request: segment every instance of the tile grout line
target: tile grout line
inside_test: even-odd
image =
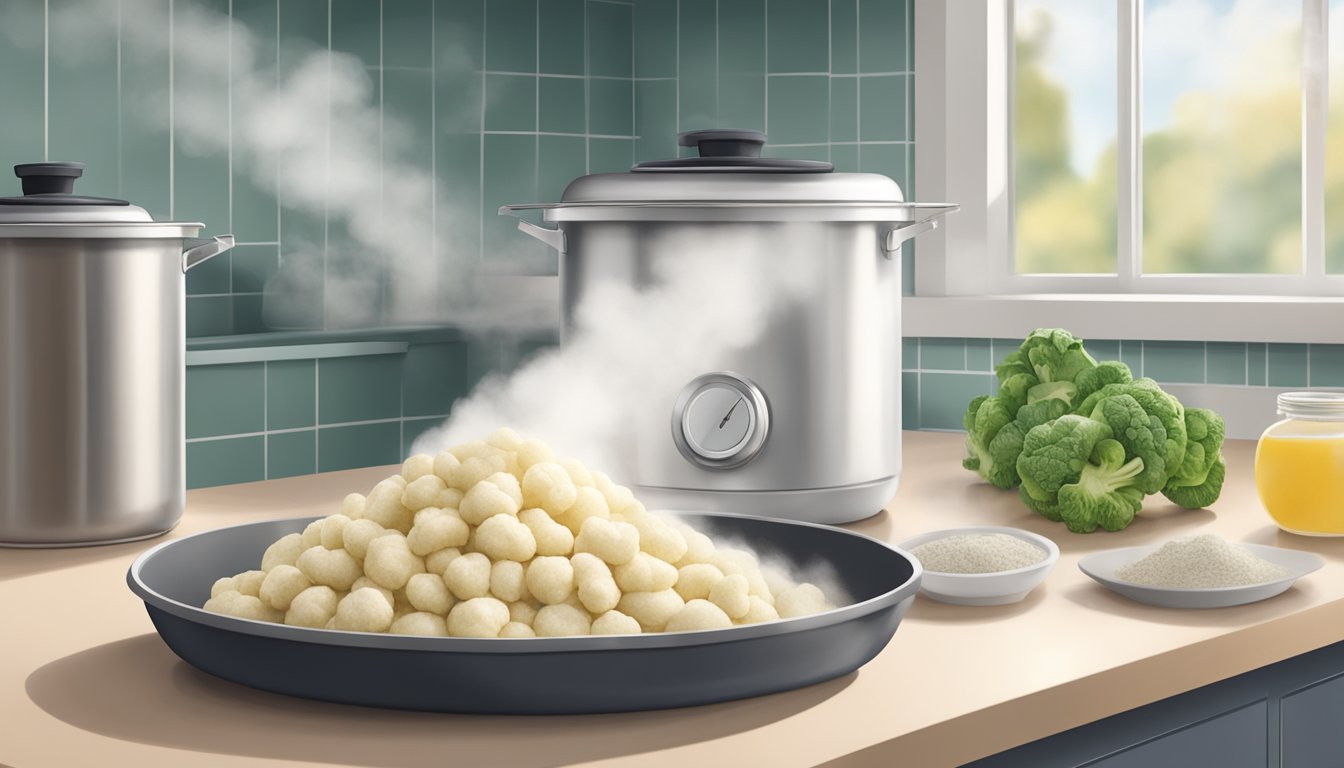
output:
[[[123,0],[117,0],[116,11],[116,115],[117,177],[117,193],[119,197],[125,195],[124,162],[123,153],[124,137],[122,103],[123,96],[122,47],[123,17]],[[232,139],[230,134],[230,143]]]
[[[263,458],[262,475],[263,479],[270,479],[269,458],[269,374],[270,361],[263,361],[262,369],[263,373],[263,420],[262,424],[265,435],[262,440],[263,446]],[[233,1],[230,0],[230,7]]]
[[[484,263],[485,237],[485,166],[486,148],[485,115],[487,100],[486,91],[488,63],[487,59],[489,6],[488,0],[479,0],[482,11],[481,36],[481,73],[480,78],[479,141],[478,164],[479,168],[478,189],[478,264]]]
[[[430,123],[431,197],[430,222],[430,245],[431,263],[440,262],[437,226],[438,222],[437,202],[438,198],[439,174],[437,159],[438,132],[437,123],[437,0],[430,0],[430,107]],[[435,268],[434,281],[434,293],[441,302],[444,293],[442,289],[443,277],[439,270]]]
[[[49,0],[43,0],[43,158],[44,162],[50,162],[49,146],[50,142],[50,116],[49,101],[50,83],[49,79],[50,69],[50,29]]]
[[[320,435],[317,431],[320,426],[320,374],[321,360],[314,360],[314,374],[313,378],[314,396],[314,405],[313,409],[314,421],[314,471],[319,472],[321,467],[320,462]]]
[[[169,128],[168,132],[169,190],[169,220],[175,218],[175,60],[175,0],[169,0],[168,5],[168,116]],[[230,324],[232,328],[232,315]]]

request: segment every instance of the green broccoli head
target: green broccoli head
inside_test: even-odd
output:
[[[1007,490],[1020,484],[1020,478],[1016,469],[1017,460],[1022,450],[1026,433],[1036,426],[1059,417],[1067,411],[1065,404],[1058,400],[1049,400],[1019,408],[1015,420],[1001,428],[989,444],[988,449],[995,470],[985,478],[998,487]]]
[[[1225,463],[1222,457],[1218,456],[1214,463],[1210,466],[1203,482],[1199,485],[1187,486],[1169,486],[1162,491],[1163,495],[1171,501],[1181,507],[1187,509],[1196,509],[1208,507],[1218,499],[1225,477]]]
[[[1141,378],[1127,383],[1108,384],[1090,395],[1073,409],[1073,413],[1089,416],[1094,412],[1098,403],[1103,399],[1120,395],[1128,395],[1138,402],[1147,413],[1158,418],[1166,432],[1164,457],[1164,471],[1170,472],[1172,468],[1181,466],[1186,450],[1187,436],[1184,418],[1184,408],[1177,399],[1162,391],[1152,379]]]
[[[1024,491],[1037,501],[1054,502],[1060,487],[1076,482],[1088,462],[1097,443],[1111,437],[1111,428],[1104,423],[1072,414],[1068,414],[1032,428],[1026,433],[1022,450],[1016,466]]]
[[[1083,348],[1082,341],[1061,329],[1037,329],[1026,338],[1019,349],[1021,355],[1041,382],[1063,381],[1073,382],[1082,371],[1096,367],[1097,363]]]
[[[1130,383],[1133,379],[1132,374],[1128,366],[1120,361],[1108,361],[1099,363],[1096,367],[1087,369],[1079,373],[1075,381],[1077,388],[1076,399],[1073,404],[1078,405],[1083,400],[1106,385]]]
[[[1169,480],[1165,461],[1166,431],[1161,419],[1145,410],[1135,398],[1126,393],[1100,399],[1090,414],[1090,418],[1107,424],[1111,429],[1114,440],[1122,446],[1128,459],[1141,459],[1143,471],[1134,479],[1134,485],[1144,494],[1158,493]]]
[[[990,448],[991,443],[1004,426],[1014,421],[1014,414],[1001,398],[989,396],[974,398],[963,418],[963,424],[967,430],[967,455],[963,462],[963,467],[972,471],[999,487],[1010,488],[1015,481],[1014,467],[997,464]]]
[[[1058,492],[1058,513],[1070,531],[1078,533],[1090,533],[1099,526],[1109,531],[1118,531],[1130,524],[1142,505],[1143,493],[1135,483],[1144,470],[1143,459],[1136,457],[1126,462],[1126,449],[1118,440],[1106,439],[1097,443],[1087,464],[1083,467],[1076,482],[1062,486]]]

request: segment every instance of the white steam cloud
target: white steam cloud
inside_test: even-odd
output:
[[[633,285],[621,276],[594,282],[574,316],[562,349],[541,354],[529,360],[507,378],[486,378],[467,399],[459,400],[446,424],[419,437],[412,451],[431,453],[481,436],[503,425],[550,443],[561,454],[575,456],[607,472],[620,482],[632,481],[636,432],[653,429],[658,437],[666,436],[673,401],[666,397],[731,353],[759,341],[774,312],[800,299],[817,272],[806,263],[823,261],[797,247],[806,233],[794,225],[779,225],[766,237],[757,227],[725,227],[714,236],[687,243],[683,236],[665,246],[658,236],[649,239],[643,249],[651,256],[646,285]]]
[[[308,234],[308,242],[285,251],[274,295],[268,292],[266,314],[277,325],[351,327],[437,321],[470,304],[477,254],[455,251],[433,237],[435,221],[476,229],[474,216],[465,215],[410,148],[413,132],[391,112],[380,109],[370,75],[358,57],[322,49],[301,50],[299,43],[285,42],[283,71],[258,55],[262,42],[243,23],[187,2],[173,2],[172,7],[135,3],[118,23],[117,3],[94,1],[51,7],[52,27],[59,26],[68,44],[51,50],[51,55],[77,61],[82,54],[79,40],[98,41],[118,34],[128,54],[174,63],[173,136],[185,152],[197,154],[232,152],[233,167],[247,173],[259,188],[273,190],[287,206],[327,220],[323,231]],[[470,58],[452,42],[435,54],[448,77],[471,74]],[[164,126],[166,114],[124,115],[123,120],[147,119]],[[172,13],[172,39],[167,38],[168,13]],[[206,222],[216,231],[221,222]]]

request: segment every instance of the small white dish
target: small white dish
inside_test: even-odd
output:
[[[1019,528],[991,526],[974,526],[964,528],[939,530],[915,536],[899,544],[899,548],[909,553],[922,544],[954,535],[985,534],[1001,533],[1023,540],[1045,551],[1046,557],[1038,563],[1014,570],[985,573],[949,573],[924,570],[920,589],[927,597],[941,602],[962,605],[982,606],[1011,604],[1023,600],[1029,592],[1042,582],[1059,557],[1059,549],[1053,540]]]
[[[1197,609],[1227,607],[1255,602],[1276,596],[1287,590],[1297,579],[1322,567],[1324,561],[1315,554],[1265,545],[1241,544],[1258,557],[1285,568],[1289,574],[1275,581],[1243,586],[1212,588],[1172,588],[1148,586],[1124,581],[1116,577],[1117,570],[1146,556],[1157,550],[1162,544],[1114,549],[1084,557],[1079,563],[1080,570],[1103,586],[1138,602],[1161,607],[1187,609]]]

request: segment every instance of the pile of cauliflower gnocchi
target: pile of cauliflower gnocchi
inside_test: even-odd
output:
[[[650,514],[629,489],[571,459],[558,459],[546,444],[502,428],[484,440],[459,445],[435,456],[415,455],[405,461],[401,472],[378,483],[368,495],[349,494],[338,512],[274,542],[264,553],[260,568],[215,581],[204,609],[231,616],[311,628],[428,636],[512,638],[651,633],[715,629],[819,613],[834,607],[815,584],[795,584],[786,572],[761,563],[747,550],[720,547],[684,522]]]

